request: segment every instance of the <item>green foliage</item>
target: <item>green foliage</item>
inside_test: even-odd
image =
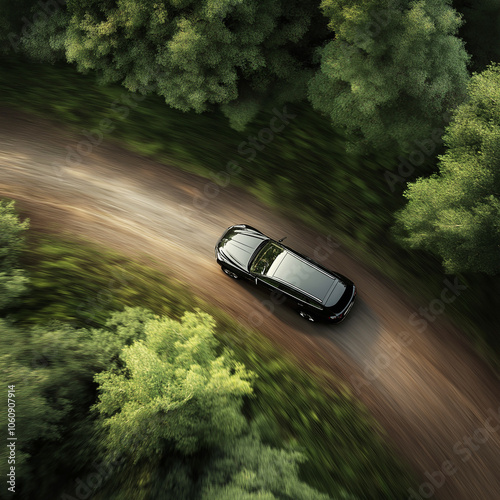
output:
[[[20,48],[21,42],[21,36],[26,33],[32,20],[31,12],[37,0],[17,0],[13,2],[9,0],[0,0],[0,53],[7,53],[13,51],[17,52]]]
[[[124,346],[144,337],[144,324],[154,316],[150,312],[139,308],[126,308],[123,312],[114,314],[106,323],[106,328],[94,330],[78,329],[56,322],[42,327],[18,328],[0,320],[0,373],[5,384],[14,384],[16,388],[16,468],[17,490],[22,498],[43,499],[56,496],[54,492],[71,487],[69,479],[84,473],[91,463],[103,456],[100,446],[102,439],[94,424],[95,417],[88,411],[97,398],[96,386],[93,379],[95,374],[105,369],[120,368],[118,357]],[[2,460],[1,471],[5,474],[8,466],[5,446],[0,453]],[[6,411],[0,424],[6,429]]]
[[[29,227],[29,220],[21,222],[15,210],[13,201],[0,200],[0,272],[8,272],[18,265],[18,260],[24,244],[23,232]]]
[[[413,248],[424,248],[440,256],[447,272],[477,271],[496,275],[500,270],[500,203],[499,199],[500,179],[500,65],[493,65],[482,73],[474,75],[469,86],[469,99],[457,109],[444,137],[448,149],[440,159],[440,173],[426,179],[421,179],[410,185],[405,195],[409,201],[407,207],[399,214],[399,220],[408,234],[403,241]]]
[[[459,36],[464,40],[468,53],[471,54],[471,69],[474,71],[483,71],[490,63],[495,62],[500,63],[500,45],[498,41],[500,38],[500,5],[498,0],[475,0],[472,2],[469,0],[453,0],[453,6],[458,12],[462,14],[464,21],[459,31]]]
[[[24,272],[19,267],[19,257],[24,245],[24,240],[23,233],[29,226],[29,220],[21,222],[14,208],[14,201],[0,200],[0,311],[5,310],[8,306],[12,306],[16,299],[25,291],[26,287],[27,279]]]
[[[22,271],[18,269],[14,269],[9,272],[0,272],[0,312],[10,307],[17,302],[17,300],[26,290],[26,286],[28,279]]]
[[[327,500],[329,497],[314,490],[304,482],[300,481],[298,474],[298,464],[304,460],[300,453],[272,448],[262,443],[256,434],[240,438],[235,446],[225,447],[223,457],[216,457],[210,465],[200,496],[201,500],[251,500],[255,499],[274,500]],[[355,499],[351,496],[337,489],[333,498],[338,499]]]
[[[200,313],[185,313],[180,322],[166,318],[149,320],[145,326],[144,339],[124,348],[121,355],[125,370],[119,373],[106,372],[96,376],[100,392],[99,401],[95,407],[105,419],[103,424],[107,430],[107,447],[114,453],[131,455],[134,461],[163,455],[173,449],[187,455],[206,447],[213,447],[222,442],[231,442],[245,430],[246,422],[240,411],[244,396],[251,394],[251,374],[245,370],[244,366],[231,360],[230,352],[218,357],[215,350],[216,344],[213,334],[214,322],[208,315]]]
[[[312,79],[309,86],[309,97],[314,107],[329,116],[335,126],[345,128],[355,148],[373,147],[380,149],[412,150],[412,142],[429,136],[433,128],[444,123],[443,113],[463,101],[468,77],[466,66],[468,58],[461,41],[455,35],[461,22],[459,16],[451,9],[446,0],[423,0],[415,1],[383,0],[371,1],[323,0],[321,7],[330,21],[329,26],[335,33],[335,38],[317,52],[321,62],[321,69]]]
[[[130,91],[144,93],[154,93],[162,96],[168,105],[180,110],[202,112],[216,105],[223,105],[224,111],[235,125],[240,125],[252,117],[257,106],[267,99],[282,101],[305,98],[306,63],[312,49],[305,43],[315,36],[318,30],[315,4],[309,2],[272,0],[266,2],[233,0],[208,0],[158,3],[152,0],[123,0],[118,2],[68,1],[65,11],[61,10],[43,22],[37,22],[23,39],[25,50],[37,60],[63,59],[76,64],[79,71],[96,70],[104,82],[120,82]]]
[[[324,373],[311,368],[309,372],[299,368],[299,361],[290,356],[284,356],[268,341],[219,314],[220,329],[216,333],[222,344],[231,347],[238,360],[258,375],[254,384],[255,396],[248,405],[248,414],[258,426],[267,443],[277,447],[282,440],[294,442],[308,460],[301,467],[301,477],[318,490],[331,494],[343,488],[357,497],[374,499],[402,498],[413,481],[406,465],[397,458],[393,449],[387,444],[386,437],[367,412],[341,384]]]
[[[165,317],[148,319],[144,325],[142,337],[121,351],[123,369],[100,373],[96,377],[99,387],[100,396],[95,408],[101,415],[103,433],[109,457],[126,456],[138,466],[134,471],[129,467],[118,477],[135,476],[136,480],[126,484],[116,492],[116,480],[109,485],[109,490],[115,490],[117,497],[138,498],[166,498],[174,493],[183,498],[213,499],[218,498],[325,499],[329,497],[317,492],[299,479],[299,463],[305,459],[297,452],[275,449],[263,444],[255,427],[252,432],[242,412],[243,398],[251,395],[253,375],[234,359],[234,354],[226,349],[221,356],[217,354],[218,343],[214,335],[215,322],[208,314],[187,312],[179,322]],[[138,488],[138,478],[145,473],[154,477]],[[151,462],[163,471],[161,475],[144,465]],[[133,318],[134,310],[129,310],[128,315]]]
[[[133,342],[144,339],[145,335],[145,327],[148,322],[154,318],[154,314],[150,310],[143,308],[126,306],[123,311],[114,312],[105,323],[105,328],[99,329],[93,332],[94,338],[99,345],[100,350],[108,359],[112,360],[121,366],[119,359],[120,353],[125,346],[130,346]]]
[[[15,403],[16,415],[16,467],[17,491],[21,492],[20,498],[49,498],[66,474],[77,474],[87,462],[91,461],[91,435],[87,412],[95,397],[94,374],[108,365],[110,360],[103,355],[88,330],[76,330],[60,323],[45,327],[17,328],[3,321],[0,324],[0,373],[4,382],[2,393],[6,402],[5,388],[9,384],[14,384],[16,389]],[[2,474],[6,475],[7,460],[5,454],[8,449],[4,446],[0,452]],[[7,429],[7,413],[2,412],[1,427]]]
[[[76,326],[92,326],[99,327],[105,325],[110,311],[119,310],[126,306],[133,306],[142,296],[141,303],[144,307],[177,317],[194,304],[183,285],[172,279],[159,275],[157,271],[136,263],[118,254],[97,247],[85,241],[78,241],[60,238],[38,237],[33,233],[32,241],[29,249],[24,253],[23,264],[30,276],[29,293],[20,307],[11,308],[12,319],[23,324],[43,324],[54,320],[68,322]],[[150,293],[151,286],[157,291],[154,295]]]

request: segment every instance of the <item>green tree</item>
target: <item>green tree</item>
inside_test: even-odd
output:
[[[205,448],[188,456],[170,451],[159,461],[143,461],[132,465],[131,461],[124,460],[124,467],[114,475],[100,492],[95,496],[95,500],[117,500],[122,499],[147,500],[175,498],[179,500],[258,500],[327,500],[331,498],[346,500],[356,498],[348,494],[339,486],[331,497],[314,489],[299,479],[299,466],[304,460],[303,455],[296,451],[273,448],[262,443],[258,432],[252,431],[229,442],[220,441],[217,447]]]
[[[496,274],[500,269],[500,65],[491,65],[487,70],[472,77],[468,90],[468,100],[457,109],[444,137],[447,151],[440,159],[439,172],[426,180],[422,178],[409,185],[406,195],[408,203],[397,219],[405,231],[403,242],[412,248],[426,249],[441,257],[446,271],[453,273],[464,271],[472,271]]]
[[[164,97],[167,104],[180,110],[202,112],[218,105],[231,118],[233,126],[241,127],[269,100],[276,104],[306,97],[306,81],[310,74],[308,67],[313,40],[324,33],[323,23],[314,2],[271,0],[264,2],[257,0],[206,0],[198,1],[190,0],[158,2],[154,0],[126,0],[97,2],[93,0],[68,0],[66,10],[57,12],[49,21],[35,23],[28,36],[24,38],[25,49],[35,58],[49,60],[60,57],[75,64],[80,71],[96,70],[104,82],[121,82],[127,89],[144,93],[154,92]]]
[[[107,447],[115,453],[133,455],[135,461],[163,453],[173,449],[185,454],[193,453],[203,447],[212,447],[223,441],[230,441],[241,434],[246,428],[246,421],[241,412],[243,397],[252,394],[251,383],[252,375],[240,364],[233,361],[229,353],[217,356],[216,349],[217,343],[213,335],[214,320],[204,313],[186,313],[180,322],[167,318],[151,320],[145,325],[145,338],[123,349],[121,356],[125,369],[118,373],[110,371],[96,375],[100,393],[99,400],[95,408],[104,416],[103,425],[107,430]]]
[[[432,129],[442,124],[444,112],[463,101],[468,77],[466,66],[468,58],[461,40],[455,36],[461,20],[446,0],[356,0],[322,0],[321,7],[335,36],[325,47],[318,50],[321,67],[309,84],[309,98],[316,109],[329,115],[334,125],[345,128],[357,150],[367,146],[405,150],[411,148],[412,142],[429,136]]]
[[[4,309],[25,291],[27,280],[25,274],[19,267],[19,259],[24,243],[23,232],[28,228],[29,224],[28,220],[21,222],[15,210],[13,201],[0,200],[0,312]]]
[[[89,411],[97,397],[97,388],[94,382],[94,376],[105,369],[120,368],[118,356],[123,348],[144,337],[144,328],[147,321],[153,318],[153,313],[141,308],[127,308],[123,311],[113,314],[103,329],[77,329],[58,322],[44,326],[37,326],[30,329],[13,326],[4,320],[0,320],[0,375],[4,383],[3,393],[7,401],[6,389],[8,384],[16,385],[15,407],[16,411],[16,476],[21,497],[33,499],[55,497],[54,492],[65,488],[67,479],[84,472],[87,466],[100,456],[100,435],[95,428],[95,415]],[[4,446],[0,451],[0,473],[6,474],[8,449]],[[6,411],[0,423],[3,429],[7,429]]]
[[[262,443],[256,425],[250,425],[242,413],[244,398],[252,395],[252,380],[255,376],[234,360],[231,351],[222,351],[214,336],[214,320],[205,313],[185,313],[181,321],[157,317],[146,321],[142,338],[125,347],[121,353],[122,368],[99,373],[95,379],[99,384],[99,400],[95,407],[101,417],[99,425],[109,458],[125,457],[125,464],[96,498],[133,498],[137,500],[174,497],[180,500],[240,499],[327,500],[327,496],[316,491],[299,479],[299,465],[305,459],[295,451],[274,449]],[[338,498],[350,498],[339,489]]]
[[[30,329],[15,327],[4,321],[0,321],[0,374],[4,383],[3,394],[6,400],[6,385],[15,384],[16,436],[16,465],[17,490],[22,498],[49,498],[61,485],[61,478],[79,471],[84,464],[90,461],[94,450],[91,446],[91,420],[87,417],[90,406],[94,403],[96,394],[93,377],[97,371],[104,369],[107,361],[95,344],[89,331],[79,330],[60,324]],[[0,470],[4,478],[8,466],[5,454],[7,449],[4,445],[0,451]],[[5,411],[1,420],[2,430],[7,428]]]

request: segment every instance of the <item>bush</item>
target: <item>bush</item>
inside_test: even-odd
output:
[[[24,272],[19,267],[19,258],[24,245],[24,241],[23,232],[28,228],[29,224],[28,220],[21,222],[15,211],[13,201],[0,200],[0,312],[11,306],[20,295],[25,291],[26,287],[27,279]]]

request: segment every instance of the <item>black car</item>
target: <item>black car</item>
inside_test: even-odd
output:
[[[350,280],[338,273],[329,270],[317,263],[282,244],[283,240],[275,241],[249,225],[234,225],[227,229],[215,247],[216,258],[223,271],[232,278],[245,278],[284,295],[299,312],[301,316],[311,321],[322,320],[338,323],[343,320],[353,306],[356,294],[356,288]]]

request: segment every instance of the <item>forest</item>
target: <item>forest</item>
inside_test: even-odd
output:
[[[103,141],[111,141],[131,152],[211,181],[193,202],[197,209],[211,211],[217,194],[231,184],[252,195],[272,211],[334,237],[354,256],[415,301],[428,303],[440,295],[443,279],[459,282],[474,293],[462,294],[446,307],[446,316],[491,369],[500,369],[497,305],[500,265],[500,4],[495,0],[321,0],[65,0],[0,0],[0,107],[53,122],[87,139],[90,151],[67,145],[66,168],[77,170]],[[400,499],[418,487],[418,475],[346,382],[302,365],[255,330],[246,327],[169,275],[159,276],[153,267],[87,241],[30,229],[29,211],[0,191],[0,365],[6,401],[8,388],[16,386],[16,498],[178,499]],[[0,471],[7,476],[9,449],[0,452]],[[10,417],[3,414],[2,434]]]

